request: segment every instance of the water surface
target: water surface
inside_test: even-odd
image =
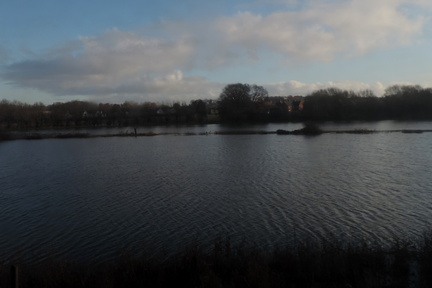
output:
[[[430,225],[432,217],[432,152],[430,146],[432,134],[376,133],[367,135],[344,134],[324,134],[316,137],[268,135],[234,135],[127,137],[76,139],[49,139],[33,141],[20,140],[0,143],[0,254],[7,258],[16,254],[41,259],[47,255],[83,258],[109,259],[124,250],[135,251],[171,251],[194,242],[210,243],[218,236],[228,236],[234,241],[248,240],[264,247],[289,244],[299,239],[317,239],[332,235],[344,241],[366,241],[385,245],[396,237],[405,238],[419,237]],[[380,122],[345,124],[326,123],[322,129],[429,129],[430,122]],[[228,128],[218,125],[181,127],[179,131],[221,131]],[[259,130],[298,129],[302,124],[280,124],[251,127]],[[176,127],[158,128],[176,131]]]

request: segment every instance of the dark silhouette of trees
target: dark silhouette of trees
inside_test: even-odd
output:
[[[44,112],[46,108],[44,104],[38,102],[32,105],[24,103],[18,101],[14,101],[2,100],[0,103],[0,128],[4,127],[8,129],[19,128],[24,128],[24,129],[33,127],[38,128],[44,126],[46,120],[46,116]]]
[[[127,101],[122,104],[95,103],[84,101],[73,101],[62,103],[58,102],[47,106],[41,103],[36,103],[32,105],[16,101],[12,101],[4,100],[0,101],[0,129],[12,130],[15,129],[37,129],[59,127],[71,128],[82,127],[114,127],[156,125],[195,123],[205,123],[207,118],[207,106],[206,101],[200,99],[191,101],[189,105],[185,103],[173,103],[172,106],[168,105],[149,102],[139,103]]]
[[[260,109],[262,106],[264,98],[268,96],[267,90],[261,86],[237,83],[238,84],[230,84],[225,87],[219,97],[219,114],[222,121],[239,122],[249,121],[257,119],[260,113]]]
[[[432,119],[432,88],[423,88],[418,85],[395,85],[387,88],[384,93],[383,97],[377,97],[369,90],[357,92],[342,90],[337,88],[333,88],[318,90],[305,97],[304,110],[304,115],[305,119],[322,121],[327,120],[337,121],[344,120],[369,120],[398,119],[402,120],[419,119]]]
[[[203,123],[205,120],[207,116],[207,106],[205,102],[203,100],[199,99],[197,100],[195,100],[191,101],[190,106],[191,111],[194,116],[194,119],[200,123]]]
[[[312,93],[305,98],[305,116],[311,120],[346,120],[352,116],[354,108],[356,105],[356,94],[351,91],[342,90],[337,88],[330,88],[326,89],[321,89]]]
[[[423,88],[418,85],[413,86],[409,85],[394,85],[389,87],[385,91],[384,98],[383,98],[389,118],[402,119],[432,119],[432,88]]]
[[[304,117],[309,120],[322,121],[330,120],[334,121],[349,120],[370,120],[386,118],[385,114],[382,110],[383,106],[380,99],[374,95],[372,91],[366,90],[356,92],[338,89],[338,88],[319,89],[318,90],[305,97],[304,110]]]
[[[270,122],[293,121],[327,121],[378,120],[388,119],[401,120],[432,120],[432,88],[423,88],[417,85],[395,85],[388,87],[382,97],[375,96],[372,91],[366,90],[355,92],[335,88],[321,89],[313,92],[305,97],[296,96],[292,97],[269,97],[266,89],[261,86],[237,83],[228,85],[223,89],[217,102],[198,99],[188,103],[175,103],[171,105],[148,102],[143,103],[127,102],[120,104],[96,103],[84,101],[72,101],[64,103],[55,103],[47,106],[42,103],[28,104],[17,101],[0,100],[0,130],[4,130],[25,129],[40,129],[58,127],[96,127],[105,126],[109,127],[153,125],[206,123],[219,121],[232,122]]]

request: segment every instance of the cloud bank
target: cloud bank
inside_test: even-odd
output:
[[[176,68],[186,66],[192,56],[193,48],[187,39],[179,39],[173,41],[146,37],[130,32],[113,29],[98,37],[82,37],[77,41],[49,52],[34,59],[14,63],[6,67],[2,77],[17,85],[34,88],[54,94],[68,95],[152,94],[156,91],[165,92],[172,92],[172,87],[177,85],[192,86],[201,80],[193,77],[184,77],[181,71]]]
[[[236,45],[257,54],[260,49],[278,52],[289,61],[329,61],[339,54],[350,56],[362,55],[373,50],[409,44],[422,34],[422,29],[425,24],[425,19],[420,15],[412,15],[404,14],[404,10],[399,8],[407,1],[389,0],[376,1],[372,0],[354,0],[352,1],[310,1],[308,6],[304,10],[298,11],[276,12],[267,16],[263,16],[247,12],[240,13],[233,17],[222,18],[218,23],[220,31],[226,31],[226,39],[230,44]]]
[[[406,8],[413,1],[391,0],[351,0],[347,1],[309,1],[298,11],[283,10],[261,15],[246,11],[230,17],[220,17],[198,25],[186,22],[181,25],[166,23],[158,27],[161,36],[148,36],[135,32],[112,29],[98,36],[80,38],[52,49],[48,52],[36,54],[32,57],[3,66],[0,76],[3,80],[15,86],[36,89],[56,95],[84,95],[94,99],[118,99],[148,101],[188,100],[202,98],[216,98],[225,84],[200,76],[197,70],[209,71],[206,75],[238,65],[253,66],[265,61],[268,55],[275,55],[285,65],[316,61],[328,62],[341,57],[356,57],[375,50],[412,44],[420,39],[428,19],[415,10]],[[370,89],[379,94],[383,88],[380,82],[370,84],[351,81],[346,82],[305,83],[287,78],[286,82],[261,84],[274,95],[305,94],[317,89],[335,86],[344,89]],[[429,3],[418,0],[412,8],[426,7]]]
[[[294,80],[289,81],[276,83],[270,83],[266,85],[267,91],[268,89],[270,95],[276,95],[280,96],[289,95],[285,93],[290,90],[290,95],[306,95],[312,92],[320,89],[324,89],[334,87],[344,90],[353,91],[357,92],[363,90],[368,90],[372,91],[375,95],[379,96],[383,94],[386,88],[384,84],[380,82],[376,82],[371,84],[367,83],[352,81],[336,81],[320,82],[312,83],[302,82]]]

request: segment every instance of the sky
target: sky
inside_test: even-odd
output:
[[[124,0],[120,1],[102,0],[79,0],[69,1],[47,0],[1,0],[0,8],[0,99],[30,103],[41,102],[47,104],[77,100],[93,101],[99,103],[122,103],[126,101],[172,103],[203,99],[217,99],[224,86],[234,83],[261,84],[272,96],[305,95],[316,90],[331,87],[355,91],[370,89],[378,96],[382,95],[387,87],[398,84],[432,87],[432,1],[428,0],[225,0]]]

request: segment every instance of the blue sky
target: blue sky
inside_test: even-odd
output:
[[[188,102],[194,99],[216,99],[225,85],[238,82],[261,85],[267,89],[270,95],[305,95],[317,89],[331,87],[354,90],[370,89],[379,97],[387,87],[396,84],[417,84],[427,87],[432,87],[432,27],[431,23],[432,0],[254,0],[250,1],[164,0],[151,1],[135,0],[112,1],[4,0],[0,4],[0,99],[15,100],[31,103],[42,102],[47,104],[79,99],[99,102],[122,103],[126,101],[171,103],[175,101]]]

